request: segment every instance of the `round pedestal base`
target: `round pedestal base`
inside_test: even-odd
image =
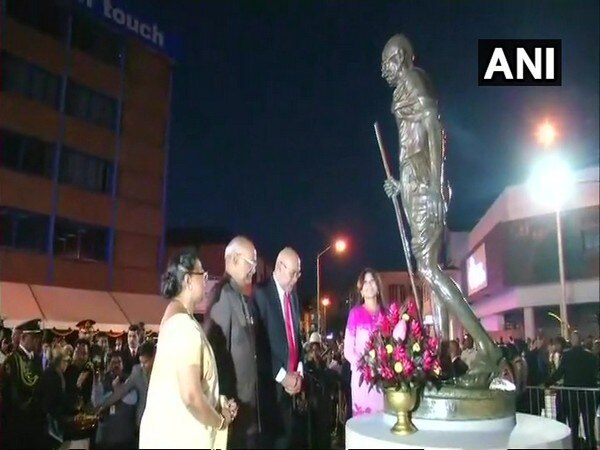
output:
[[[423,419],[443,421],[462,421],[469,420],[473,421],[506,418],[514,418],[515,413],[516,395],[514,391],[506,391],[483,389],[469,389],[453,386],[443,386],[439,391],[434,389],[429,390],[425,389],[416,409],[412,415],[413,419]],[[386,413],[393,413],[387,409]]]
[[[362,415],[351,419],[346,423],[346,449],[407,449],[411,448],[432,449],[477,449],[504,450],[514,448],[561,449],[570,448],[570,429],[562,423],[542,417],[518,413],[511,422],[511,418],[470,421],[444,421],[416,419],[412,420],[420,431],[408,436],[398,436],[389,431],[394,422],[394,416],[382,413]]]

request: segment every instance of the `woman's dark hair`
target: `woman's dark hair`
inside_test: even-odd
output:
[[[196,263],[199,259],[197,252],[193,249],[187,249],[172,258],[168,266],[161,279],[161,295],[167,299],[172,299],[176,297],[181,293],[183,286],[183,281],[186,274],[194,270]]]
[[[377,302],[380,308],[384,308],[387,306],[383,296],[382,290],[382,284],[381,279],[379,275],[374,269],[370,268],[366,268],[361,271],[358,277],[356,286],[358,295],[357,298],[357,303],[361,305],[364,301],[361,294],[361,291],[365,282],[365,278],[367,274],[371,274],[374,279],[376,283],[378,292],[377,297]]]

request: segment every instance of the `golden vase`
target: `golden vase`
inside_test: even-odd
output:
[[[418,431],[416,427],[412,422],[411,418],[411,414],[416,405],[418,390],[414,388],[406,390],[397,390],[394,388],[386,388],[385,393],[386,411],[392,411],[396,414],[397,420],[393,427],[391,428],[391,432],[398,435],[408,435]]]

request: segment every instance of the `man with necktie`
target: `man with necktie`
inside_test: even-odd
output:
[[[301,275],[301,262],[297,253],[288,246],[279,253],[272,277],[264,284],[256,288],[255,297],[260,319],[259,336],[259,352],[264,363],[260,365],[265,375],[259,378],[264,383],[261,387],[261,403],[267,404],[274,400],[274,408],[263,409],[265,415],[263,431],[272,448],[298,448],[301,444],[300,436],[294,431],[299,429],[294,404],[294,396],[300,393],[303,382],[302,352],[298,298],[295,289],[296,284]]]

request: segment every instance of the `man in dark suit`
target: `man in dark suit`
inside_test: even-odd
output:
[[[257,384],[257,357],[256,352],[253,308],[251,302],[252,277],[256,271],[257,261],[256,249],[250,240],[239,235],[229,243],[225,251],[225,275],[212,292],[212,304],[207,312],[205,330],[214,352],[218,371],[220,394],[236,400],[238,407],[237,419],[229,426],[228,448],[232,449],[243,448],[250,449],[258,447],[259,423]]]
[[[35,319],[15,327],[21,333],[18,345],[6,359],[3,368],[2,403],[3,408],[2,443],[4,449],[39,448],[45,437],[45,419],[39,395],[39,384],[41,376],[41,360],[34,355],[41,336],[40,319]]]
[[[123,349],[121,351],[125,374],[130,374],[133,367],[140,362],[139,358],[140,332],[140,326],[137,324],[131,324],[128,330],[127,337],[127,346]]]
[[[256,305],[260,316],[261,344],[260,351],[267,355],[266,367],[264,380],[265,386],[261,390],[264,404],[268,398],[276,400],[273,407],[266,412],[264,432],[273,448],[296,448],[300,445],[298,437],[293,434],[299,427],[295,425],[295,417],[292,397],[301,391],[303,372],[299,306],[295,286],[301,274],[301,263],[298,255],[292,248],[285,248],[279,253],[272,278],[255,291]]]
[[[572,348],[564,352],[559,366],[547,380],[546,386],[552,385],[562,378],[564,387],[579,388],[597,388],[597,379],[599,367],[599,360],[595,355],[581,345],[581,341],[578,332],[574,331],[571,335],[571,342]],[[594,432],[594,418],[597,406],[597,400],[593,392],[587,391],[570,392],[567,401],[568,418],[572,436],[572,448],[578,448],[579,421],[580,413],[583,421],[587,444],[585,448],[596,449],[596,440]]]

